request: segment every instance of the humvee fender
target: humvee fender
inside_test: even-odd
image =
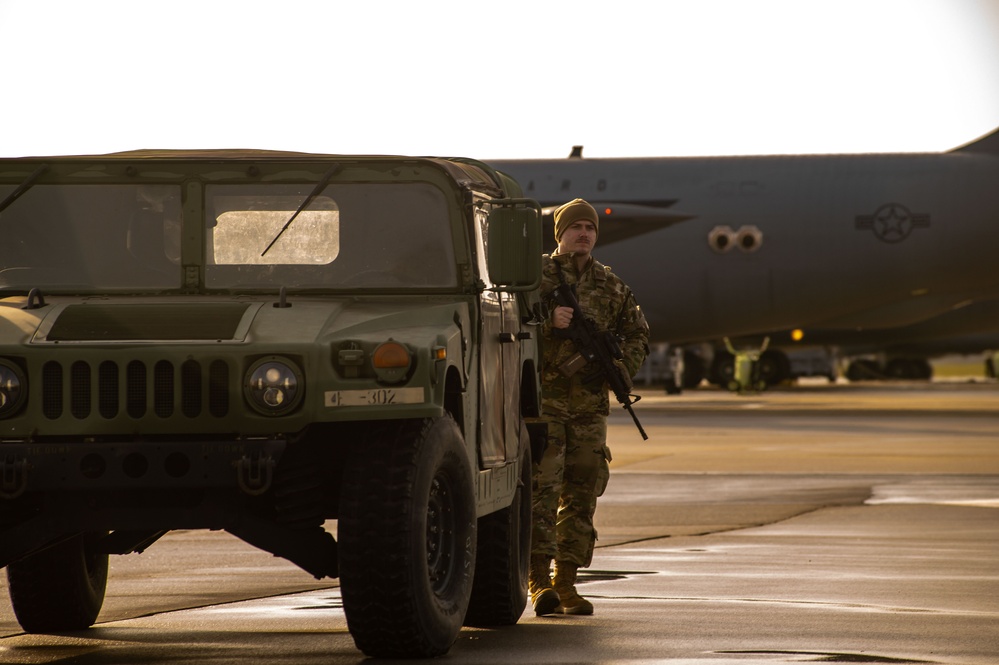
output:
[[[538,346],[541,210],[514,181],[476,160],[322,155],[252,151],[141,151],[100,156],[0,159],[0,477],[0,566],[6,566],[14,612],[27,632],[82,629],[98,620],[110,556],[142,551],[173,529],[217,529],[291,561],[315,577],[339,577],[347,623],[358,647],[371,656],[424,657],[447,653],[462,626],[515,624],[525,606],[530,537],[531,448],[525,420],[539,415]]]

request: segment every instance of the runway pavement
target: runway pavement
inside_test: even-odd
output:
[[[705,389],[669,397],[646,390],[636,410],[651,438],[643,443],[627,415],[617,408],[611,418],[612,480],[596,514],[600,538],[592,567],[581,576],[580,591],[597,606],[593,617],[535,617],[528,609],[518,625],[500,630],[464,629],[445,661],[456,663],[845,663],[942,663],[950,665],[999,664],[999,383],[935,383],[879,385],[809,385],[746,396]],[[273,663],[357,663],[364,660],[348,635],[335,581],[318,582],[291,565],[220,533],[173,532],[142,555],[113,558],[107,600],[97,628],[53,637],[21,634],[6,600],[0,593],[0,663],[246,663],[250,658]]]

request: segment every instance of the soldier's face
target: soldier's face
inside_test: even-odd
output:
[[[588,255],[595,244],[597,236],[597,227],[593,222],[586,220],[580,220],[573,223],[566,229],[563,232],[559,242],[559,253],[564,254],[573,253],[577,255]]]

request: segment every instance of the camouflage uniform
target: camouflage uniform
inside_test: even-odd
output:
[[[533,481],[533,514],[532,554],[551,557],[585,567],[590,564],[596,537],[593,521],[597,498],[604,492],[609,476],[610,452],[606,444],[606,419],[609,412],[608,385],[589,364],[567,378],[558,368],[577,352],[571,340],[554,336],[549,318],[543,326],[544,354],[542,371],[543,415],[549,426],[548,446],[542,459],[535,465]],[[622,337],[623,364],[631,377],[637,372],[648,352],[648,325],[629,288],[605,266],[592,259],[578,275],[572,255],[543,256],[542,297],[547,296],[560,282],[557,261],[566,284],[575,284],[580,308],[602,330],[616,330]]]

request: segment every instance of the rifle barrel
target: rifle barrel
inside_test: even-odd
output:
[[[644,441],[649,438],[640,422],[639,421],[631,405],[629,404],[624,404],[623,407],[628,411],[632,418]]]

